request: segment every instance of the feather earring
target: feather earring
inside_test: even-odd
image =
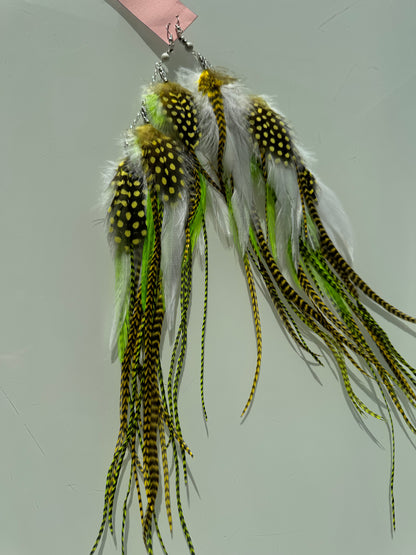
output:
[[[124,503],[122,529],[122,549],[123,553],[127,503],[131,490],[135,485],[139,501],[143,539],[147,552],[152,554],[152,529],[154,525],[164,551],[163,543],[157,524],[155,505],[163,481],[164,497],[169,524],[172,528],[167,447],[171,444],[176,476],[176,493],[179,516],[190,552],[194,551],[182,510],[180,498],[179,451],[181,456],[186,480],[186,453],[193,455],[182,438],[177,405],[179,382],[186,350],[188,313],[191,291],[193,254],[200,235],[205,235],[205,180],[192,155],[192,147],[198,142],[198,130],[193,122],[187,130],[186,141],[182,143],[153,126],[147,117],[147,105],[143,103],[140,115],[145,123],[138,125],[139,115],[130,127],[125,140],[125,156],[118,166],[110,185],[107,225],[110,244],[114,253],[116,272],[116,303],[111,342],[112,352],[117,352],[121,363],[120,428],[113,458],[107,476],[102,523],[91,553],[96,551],[107,523],[113,534],[113,506],[123,460],[130,458],[130,479]],[[174,325],[178,296],[180,304],[180,321],[173,350],[167,386],[162,374],[160,350],[163,322],[171,329]],[[153,81],[155,88],[158,77],[167,81],[163,62],[157,62]],[[170,47],[163,57],[168,57],[173,48],[173,41],[168,29]],[[155,113],[149,98],[149,113]],[[187,118],[193,119],[193,112],[188,112]],[[140,480],[144,481],[144,496]]]
[[[182,71],[178,80],[190,90],[211,138],[208,150],[225,201],[229,207],[230,224],[236,231],[234,235],[236,247],[242,258],[250,293],[257,341],[257,364],[252,387],[243,415],[252,401],[258,378],[261,356],[261,328],[250,264],[254,266],[290,336],[299,346],[320,363],[319,357],[306,342],[302,330],[307,329],[327,347],[340,371],[346,391],[355,409],[361,414],[366,413],[378,419],[383,419],[361,400],[352,387],[351,376],[354,368],[374,382],[386,407],[392,440],[392,452],[390,486],[392,521],[395,529],[395,511],[393,491],[395,463],[395,445],[393,421],[389,403],[394,407],[412,432],[416,432],[409,411],[399,398],[405,395],[411,407],[416,407],[415,370],[398,352],[385,332],[362,303],[367,298],[398,318],[416,324],[416,319],[397,309],[374,292],[352,268],[352,241],[348,221],[335,195],[317,180],[307,167],[307,157],[297,143],[287,122],[263,97],[250,95],[236,79],[204,64],[202,72]]]
[[[163,497],[171,530],[172,526],[168,449],[172,449],[178,513],[190,554],[195,552],[183,513],[180,494],[181,474],[187,483],[186,454],[192,454],[183,437],[178,409],[179,387],[187,347],[193,261],[197,250],[202,251],[205,268],[200,377],[202,409],[206,419],[203,382],[208,283],[208,245],[206,223],[208,214],[227,244],[233,241],[246,280],[254,324],[257,352],[253,383],[241,416],[246,414],[252,402],[259,377],[262,353],[262,334],[255,282],[259,281],[292,341],[317,363],[322,364],[319,353],[309,344],[310,338],[327,349],[340,372],[347,395],[358,413],[383,418],[360,399],[352,385],[353,372],[358,371],[375,384],[380,398],[385,404],[392,440],[390,488],[392,520],[395,527],[395,511],[393,491],[395,464],[394,411],[415,434],[411,412],[400,399],[406,397],[411,408],[416,406],[416,371],[394,347],[388,336],[363,303],[369,299],[399,319],[416,324],[416,319],[398,310],[375,293],[352,268],[352,244],[349,223],[335,195],[308,170],[308,160],[284,117],[263,97],[251,94],[237,78],[216,69],[185,39],[178,20],[175,28],[178,40],[201,66],[198,70],[179,69],[176,82],[168,81],[165,63],[173,51],[174,42],[168,27],[169,48],[157,63],[151,84],[144,90],[141,111],[126,134],[123,159],[114,170],[107,197],[107,231],[115,262],[116,301],[110,348],[121,364],[120,427],[114,454],[107,476],[102,522],[92,553],[96,551],[107,523],[113,534],[113,507],[123,461],[130,461],[130,476],[123,508],[122,533],[123,554],[128,499],[134,487],[138,495],[144,544],[148,553],[153,553],[153,529],[158,536],[165,553],[155,508],[157,499]],[[169,374],[164,376],[161,363],[161,338],[165,330],[174,333]]]

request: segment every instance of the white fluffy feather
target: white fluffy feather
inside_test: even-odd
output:
[[[164,214],[162,228],[162,235],[161,239],[162,243],[161,267],[163,276],[163,282],[166,312],[165,317],[167,328],[170,332],[174,327],[175,323],[180,284],[182,262],[185,240],[185,223],[188,211],[188,195],[183,192],[183,198],[174,203],[164,203]]]
[[[216,230],[221,240],[223,240],[226,246],[230,247],[233,241],[232,232],[230,225],[228,209],[227,205],[224,199],[217,190],[209,186],[207,189],[207,199],[206,212],[208,216],[213,222]]]
[[[317,209],[322,222],[329,236],[338,250],[346,259],[349,264],[352,264],[353,258],[353,234],[351,225],[348,217],[335,193],[330,189],[318,181],[318,202]]]
[[[130,288],[130,278],[131,274],[130,269],[130,254],[125,252],[123,249],[118,249],[115,254],[116,275],[115,278],[115,298],[113,322],[110,334],[110,339],[109,344],[112,362],[114,362],[118,355],[118,340],[122,327],[124,323],[129,304]]]
[[[118,163],[114,162],[108,162],[105,169],[102,173],[102,178],[104,186],[104,189],[101,195],[100,202],[101,208],[103,208],[107,215],[107,211],[113,199],[114,193],[114,188],[111,184],[118,168]]]
[[[277,254],[278,260],[287,262],[288,255],[287,250],[289,240],[291,241],[292,253],[292,259],[296,269],[299,261],[299,238],[301,234],[302,218],[302,205],[298,187],[296,171],[291,167],[285,167],[281,164],[275,164],[274,162],[269,164],[268,180],[276,196],[276,202],[275,206],[276,214],[276,222]],[[282,267],[286,268],[286,264]]]
[[[253,207],[253,184],[251,176],[251,165],[252,151],[247,126],[247,116],[249,111],[250,103],[244,87],[238,81],[222,86],[223,99],[227,133],[224,157],[224,169],[226,174],[233,176],[234,190],[232,201],[233,211],[237,226],[240,246],[243,253],[247,246],[251,211]]]

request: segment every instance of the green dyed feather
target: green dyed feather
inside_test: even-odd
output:
[[[150,261],[154,250],[155,234],[152,209],[150,201],[148,202],[146,208],[146,220],[147,234],[143,246],[141,266],[141,280],[142,286],[141,290],[142,296],[142,308],[144,312],[146,305],[147,284],[149,268]]]

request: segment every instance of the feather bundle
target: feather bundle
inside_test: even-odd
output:
[[[252,386],[242,416],[251,406],[259,376],[262,353],[262,337],[255,278],[261,283],[292,341],[319,364],[323,364],[307,340],[312,336],[329,350],[340,372],[347,395],[358,413],[383,419],[360,399],[350,382],[353,368],[374,381],[385,404],[392,433],[392,470],[390,484],[392,519],[395,526],[393,489],[395,447],[391,405],[415,434],[409,411],[416,406],[416,371],[398,352],[383,329],[364,305],[366,297],[399,319],[416,324],[416,319],[398,310],[375,293],[352,268],[352,236],[348,220],[335,195],[309,171],[307,156],[297,143],[285,118],[263,97],[251,95],[236,78],[204,65],[203,71],[179,70],[176,82],[153,82],[144,92],[142,100],[147,122],[128,131],[124,156],[111,180],[107,223],[108,235],[114,254],[116,270],[116,303],[111,345],[121,360],[120,429],[112,463],[108,471],[102,524],[92,552],[96,550],[107,521],[113,533],[112,517],[114,498],[123,461],[130,454],[131,473],[123,514],[123,547],[127,499],[134,484],[139,500],[144,542],[148,553],[152,553],[153,525],[163,545],[154,508],[163,480],[164,498],[170,526],[171,518],[167,448],[172,447],[179,517],[190,552],[195,553],[184,518],[180,497],[180,460],[187,480],[186,453],[191,453],[182,436],[178,406],[179,384],[185,358],[194,254],[198,244],[202,246],[205,271],[205,293],[202,322],[201,377],[201,398],[205,416],[203,384],[205,331],[208,285],[208,251],[206,219],[208,212],[226,243],[233,241],[246,277],[255,329],[257,357]],[[164,319],[166,329],[176,331],[168,377],[162,374],[160,346]],[[401,399],[404,395],[410,403],[404,405]]]

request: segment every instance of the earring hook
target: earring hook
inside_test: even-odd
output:
[[[177,14],[176,18],[177,20],[175,25],[175,29],[178,40],[182,43],[187,51],[193,54],[197,61],[204,70],[209,68],[212,66],[205,57],[201,55],[198,51],[194,50],[193,44],[185,38],[183,34],[183,30],[180,25],[179,17]]]

